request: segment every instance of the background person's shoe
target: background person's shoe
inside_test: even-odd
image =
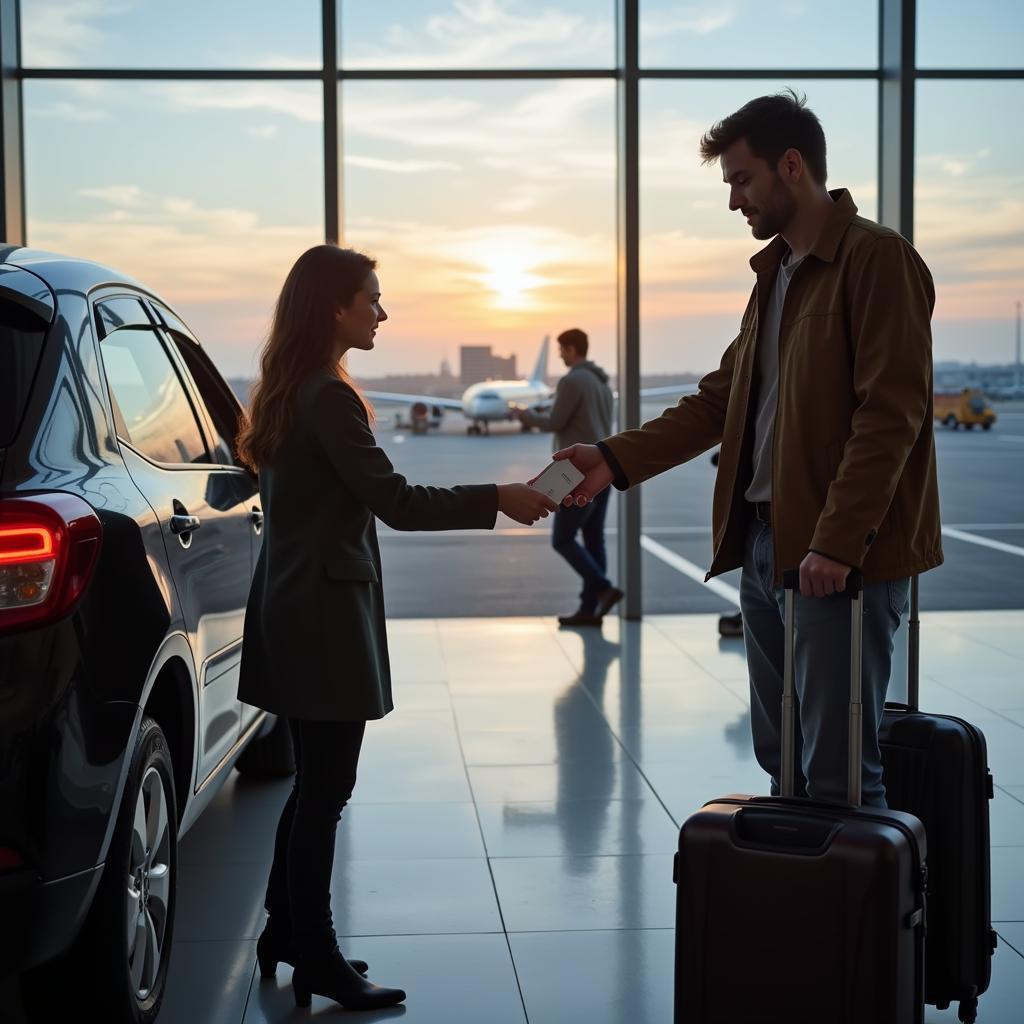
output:
[[[596,610],[594,614],[600,619],[609,612],[624,596],[624,592],[620,589],[614,586],[610,586],[598,594],[598,601]]]
[[[743,629],[742,614],[738,612],[734,614],[720,616],[718,624],[718,630],[721,637],[743,637]]]
[[[558,617],[558,621],[561,626],[601,626],[601,618],[596,614],[577,611],[571,615]]]

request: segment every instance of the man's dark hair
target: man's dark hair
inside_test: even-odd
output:
[[[817,183],[824,185],[827,177],[825,136],[818,117],[806,106],[806,96],[800,97],[792,88],[783,93],[756,98],[716,124],[701,137],[700,150],[704,164],[715,162],[722,153],[740,139],[745,139],[752,153],[765,161],[774,169],[787,149],[794,148],[800,152],[809,171]]]
[[[587,333],[577,328],[573,328],[565,331],[558,335],[557,340],[559,344],[573,347],[577,354],[584,358],[587,354],[589,345]]]

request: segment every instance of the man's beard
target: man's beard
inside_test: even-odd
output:
[[[771,191],[759,208],[760,217],[758,223],[752,226],[753,237],[759,240],[769,239],[781,233],[792,219],[796,211],[796,201],[777,176]]]

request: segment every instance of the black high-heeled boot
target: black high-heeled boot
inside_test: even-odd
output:
[[[257,941],[257,956],[261,977],[267,979],[275,977],[277,965],[282,962],[294,967],[296,957],[292,943],[288,937],[284,936],[268,922]],[[348,961],[358,974],[365,976],[368,970],[368,965],[364,960],[354,959]]]
[[[326,955],[308,958],[300,957],[294,968],[292,979],[292,985],[297,1007],[309,1007],[314,994],[324,996],[351,1010],[369,1010],[386,1008],[405,1001],[406,994],[403,990],[380,987],[370,982],[357,973],[336,947]]]

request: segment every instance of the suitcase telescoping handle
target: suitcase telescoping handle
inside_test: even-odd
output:
[[[863,595],[863,579],[859,570],[851,569],[847,577],[844,590],[836,595],[849,598],[851,605],[850,684],[848,786],[848,802],[854,806],[860,806],[862,797],[862,750],[863,746],[862,705]],[[785,631],[781,750],[782,756],[780,787],[782,797],[792,797],[794,793],[795,751],[795,598],[800,586],[799,569],[783,572],[784,600],[784,627]]]
[[[915,575],[911,580],[910,589],[910,606],[908,622],[908,683],[907,704],[910,710],[915,711],[919,710],[919,699],[920,667],[919,657],[920,647],[919,590],[919,577]]]

